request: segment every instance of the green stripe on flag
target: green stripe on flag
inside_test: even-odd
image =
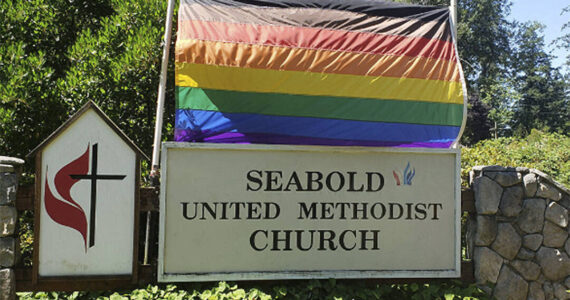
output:
[[[455,104],[431,102],[386,100],[355,98],[347,98],[324,96],[311,96],[284,94],[258,93],[218,90],[176,86],[176,109],[190,109],[225,112],[230,113],[254,113],[267,115],[309,117],[350,120],[434,125],[455,126],[461,126],[463,114],[463,104]]]

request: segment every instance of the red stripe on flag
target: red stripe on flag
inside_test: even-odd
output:
[[[267,45],[287,47],[356,52],[375,54],[383,54],[455,60],[455,51],[452,43],[435,39],[430,39],[419,37],[409,37],[394,35],[385,35],[363,32],[333,30],[318,28],[283,26],[275,26],[231,23],[192,20],[179,23],[179,40],[196,39],[213,41]]]

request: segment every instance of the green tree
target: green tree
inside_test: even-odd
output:
[[[147,152],[151,150],[154,114],[160,67],[161,45],[167,1],[75,0],[7,0],[0,2],[0,19],[4,22],[0,29],[0,97],[0,153],[23,157],[62,123],[86,101],[92,100],[99,104],[112,120]],[[169,101],[165,131],[171,126],[174,101]],[[170,87],[167,91],[167,99],[174,99],[173,78],[169,78]]]
[[[531,22],[520,25],[514,40],[516,45],[516,64],[513,68],[513,76],[516,80],[516,86],[521,98],[515,103],[514,110],[513,127],[518,135],[526,136],[534,128],[549,131],[559,131],[568,134],[570,127],[568,109],[569,100],[565,92],[566,84],[558,68],[553,68],[551,64],[552,56],[544,51],[545,43],[541,32],[545,26],[535,22]]]
[[[507,20],[510,10],[511,1],[506,0],[476,0],[472,1],[459,1],[458,47],[464,71],[466,75],[469,94],[473,94],[490,107],[488,118],[499,130],[498,135],[509,134],[504,130],[510,120],[509,105],[516,96],[509,84],[512,80],[508,76],[512,50],[510,40],[513,30],[513,24]]]
[[[570,21],[569,21],[563,25],[560,31],[564,34],[562,36],[558,38],[555,42],[559,48],[564,49],[567,51],[565,66],[566,68],[566,72],[570,72],[570,31]],[[561,15],[565,15],[570,14],[570,5],[569,5],[562,10]]]

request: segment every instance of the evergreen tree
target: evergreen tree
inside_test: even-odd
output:
[[[559,48],[564,49],[567,51],[565,66],[566,70],[567,73],[570,72],[570,31],[570,21],[569,21],[563,25],[560,31],[564,33],[564,34],[555,41]],[[570,15],[570,5],[569,5],[562,10],[561,14],[564,15]],[[570,76],[570,74],[566,74],[568,75],[566,76]]]
[[[515,37],[516,49],[516,64],[513,68],[513,75],[516,79],[517,88],[521,95],[520,99],[515,103],[514,112],[513,127],[518,135],[526,136],[534,128],[546,131],[557,131],[568,132],[568,100],[565,94],[565,83],[559,70],[551,65],[552,56],[545,52],[544,38],[541,34],[544,26],[535,22],[531,22],[520,25]]]
[[[511,79],[508,75],[512,52],[510,38],[513,31],[513,24],[507,20],[510,10],[511,1],[507,0],[475,0],[471,1],[459,1],[458,48],[464,71],[466,75],[469,94],[475,96],[491,108],[488,116],[491,122],[498,127],[498,136],[508,134],[507,125],[510,120],[510,104],[517,95],[510,86]]]

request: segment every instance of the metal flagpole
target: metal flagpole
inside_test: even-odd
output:
[[[171,41],[173,17],[175,2],[174,0],[168,0],[168,5],[166,19],[165,23],[164,44],[158,93],[156,114],[155,119],[155,126],[153,146],[152,163],[150,178],[151,184],[154,186],[158,186],[159,174],[160,145],[162,137],[163,116],[167,75],[169,55]],[[150,219],[151,213],[147,212],[145,239],[145,244],[143,264],[147,265],[148,261],[149,238],[150,230]]]
[[[168,7],[165,26],[164,43],[159,86],[157,101],[157,106],[155,120],[155,126],[152,161],[152,171],[156,173],[151,173],[151,178],[154,174],[156,177],[159,169],[160,145],[162,134],[163,115],[166,84],[168,63],[171,39],[172,23],[174,7],[174,0],[168,0]]]
[[[453,27],[452,29],[454,32],[454,36],[457,37],[457,0],[450,0],[450,4],[451,18],[453,23]]]
[[[450,0],[450,8],[449,6],[452,28],[452,34],[455,40],[457,39],[457,0]],[[451,146],[451,148],[458,149],[460,144],[459,140],[461,137],[465,127],[465,122],[467,111],[465,106],[464,111],[464,117],[460,131],[457,139]],[[465,93],[465,86],[464,88],[464,95]],[[457,43],[455,45],[457,48]],[[465,105],[466,107],[466,102]]]

